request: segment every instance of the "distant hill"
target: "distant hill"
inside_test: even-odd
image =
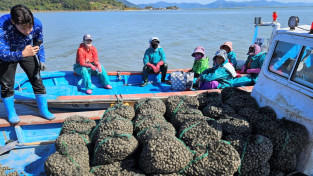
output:
[[[126,8],[128,8],[128,6],[135,5],[130,3],[126,0],[118,0],[120,1],[114,0],[0,0],[0,10],[3,11],[9,11],[11,7],[18,4],[22,4],[26,6],[32,10],[40,10],[38,11],[47,10],[76,10],[80,11],[87,10],[102,10],[117,9],[122,10]]]
[[[222,0],[217,0],[213,2],[208,4],[190,3],[169,3],[161,1],[156,3],[142,4],[138,4],[137,6],[141,8],[145,8],[147,6],[151,6],[155,8],[163,8],[171,6],[176,6],[182,9],[195,9],[216,8],[224,8],[245,7],[282,7],[303,6],[313,6],[313,3],[304,3],[298,2],[288,3],[284,3],[273,1],[259,0],[240,2]]]
[[[138,6],[134,4],[129,2],[130,1],[124,0],[115,0],[121,2],[125,5],[129,7],[138,8]]]

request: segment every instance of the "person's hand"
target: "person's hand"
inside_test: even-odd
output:
[[[40,70],[42,71],[46,70],[46,66],[45,63],[41,62],[40,63]]]
[[[102,68],[100,64],[98,65],[97,66],[98,72],[101,73],[102,72]]]
[[[97,71],[97,67],[91,64],[90,63],[90,67],[93,71]]]
[[[151,68],[151,70],[152,68],[154,73],[158,73],[159,72],[157,68],[155,68],[157,67],[150,63],[147,63],[147,66]]]
[[[39,50],[39,46],[36,46],[32,47],[31,45],[27,45],[23,51],[22,52],[22,56],[24,57],[35,56]]]
[[[157,71],[156,69],[157,72],[154,73],[156,73],[160,71],[160,66],[164,65],[164,63],[165,62],[162,61],[158,62],[158,64],[156,66]]]
[[[241,68],[241,73],[245,73],[246,69],[246,65],[243,65]]]

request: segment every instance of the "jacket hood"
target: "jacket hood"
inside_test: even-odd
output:
[[[219,56],[223,57],[224,61],[224,63],[222,65],[226,63],[228,63],[227,53],[224,49],[220,49],[222,50],[219,50],[216,52],[214,58],[213,56],[213,61],[215,61],[217,56]]]
[[[230,48],[230,52],[233,51],[232,44],[232,42],[228,41],[226,42],[220,46],[220,49],[224,49],[221,47],[225,46],[228,46]]]
[[[197,53],[201,53],[203,56],[203,58],[207,57],[205,55],[205,51],[204,47],[200,46],[197,46],[192,54],[193,58],[196,52]]]

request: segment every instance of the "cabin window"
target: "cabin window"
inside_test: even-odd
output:
[[[295,62],[299,53],[300,53],[301,47],[301,45],[298,45],[286,42],[279,41],[276,46],[275,50],[273,53],[269,67],[269,70],[282,76],[287,78],[289,77],[294,66],[296,62]]]
[[[304,47],[303,52],[301,55],[301,59],[300,59],[296,69],[295,68],[295,73],[293,76],[292,80],[300,84],[313,88],[313,47]]]

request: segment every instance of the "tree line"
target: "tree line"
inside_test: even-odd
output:
[[[114,0],[0,0],[0,11],[9,11],[11,7],[15,5],[20,4],[27,6],[29,9],[41,11],[51,10],[103,10],[116,9],[123,10],[129,8],[121,2]]]

